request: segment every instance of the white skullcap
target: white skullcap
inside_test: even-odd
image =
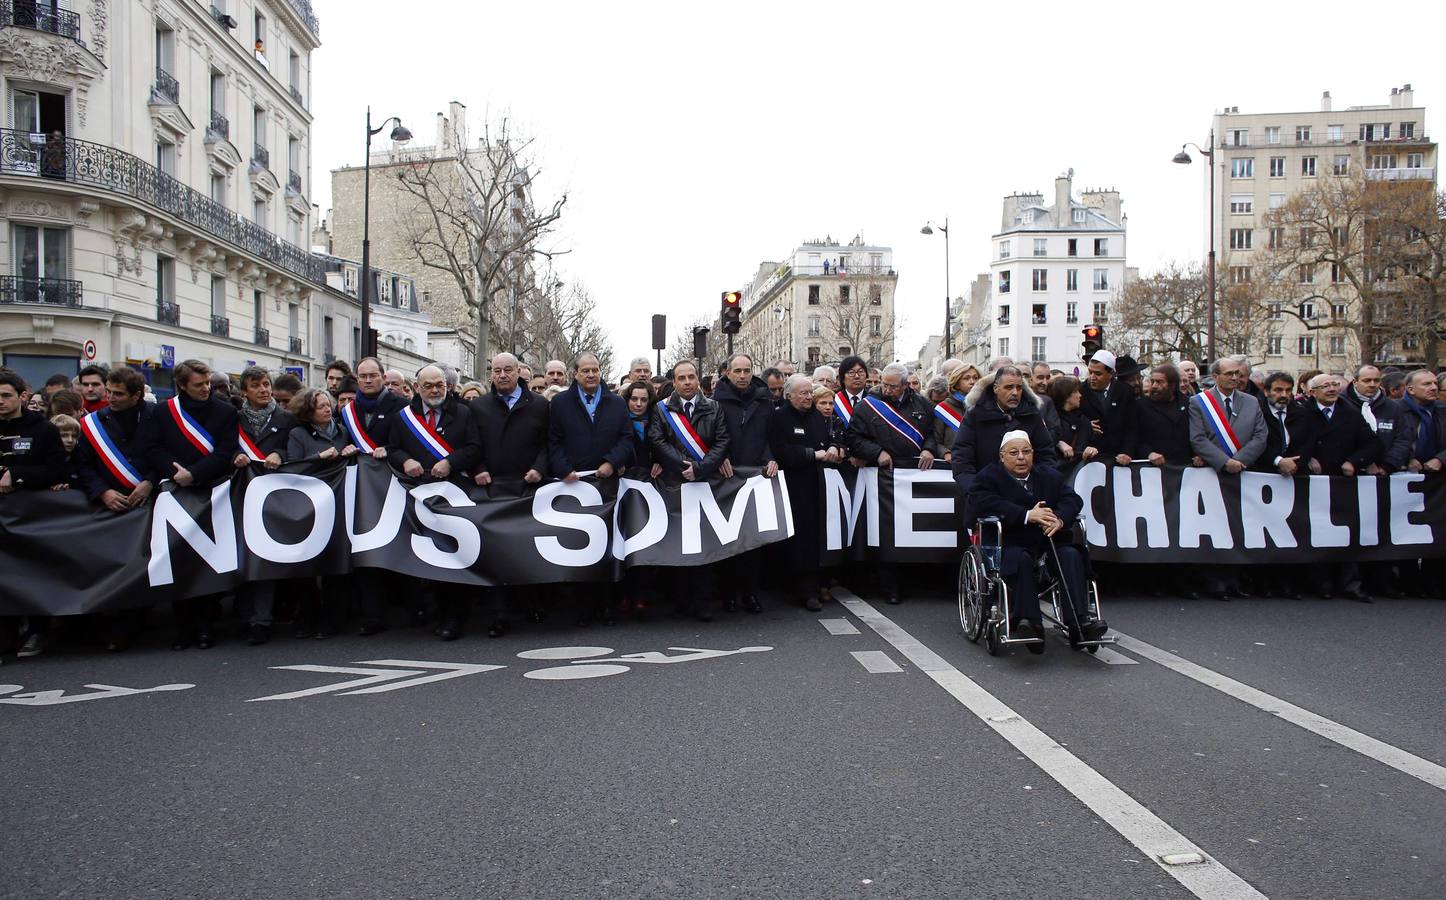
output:
[[[1016,441],[1021,441],[1031,445],[1033,444],[1028,434],[1024,430],[1016,429],[1004,434],[1000,444],[1001,448],[1010,443]]]
[[[1095,352],[1089,361],[1093,362],[1097,362],[1103,365],[1112,371],[1116,369],[1116,357],[1112,352],[1102,349]]]

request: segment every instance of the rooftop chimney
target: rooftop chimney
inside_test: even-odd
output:
[[[1067,227],[1071,221],[1071,193],[1072,169],[1055,179],[1055,227]]]
[[[1332,106],[1331,93],[1328,91],[1324,91],[1321,98],[1320,110],[1324,112],[1331,112]]]
[[[1413,106],[1413,92],[1412,85],[1407,83],[1400,89],[1399,94],[1400,104],[1402,108],[1409,108]]]

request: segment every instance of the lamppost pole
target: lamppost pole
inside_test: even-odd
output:
[[[1198,151],[1209,166],[1209,247],[1207,257],[1207,315],[1206,354],[1211,362],[1216,358],[1216,252],[1215,225],[1216,201],[1215,196],[1214,133],[1212,128],[1209,133],[1207,141],[1209,149],[1202,148],[1198,144],[1188,143],[1184,144],[1173,160],[1176,164],[1188,164],[1193,161],[1184,148],[1192,146]]]
[[[366,115],[366,148],[364,160],[364,198],[362,252],[359,292],[361,307],[361,328],[360,357],[375,355],[375,347],[372,342],[370,325],[371,279],[369,228],[370,160],[371,138],[392,122],[396,123],[390,135],[393,142],[404,143],[412,138],[411,132],[402,125],[399,118],[391,117],[384,121],[376,128],[372,129],[370,105],[368,105]]]
[[[935,227],[944,234],[945,250],[946,300],[945,306],[944,345],[946,358],[952,358],[952,295],[950,281],[949,220],[946,215],[943,226],[934,226],[931,222],[921,228],[921,233],[927,235],[932,234]]]

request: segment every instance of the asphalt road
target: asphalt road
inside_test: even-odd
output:
[[[16,897],[69,896],[1100,896],[1445,897],[1446,885],[1446,719],[1442,687],[1446,602],[1107,600],[1110,624],[1138,642],[1092,658],[1054,642],[1044,655],[991,656],[961,636],[951,590],[923,587],[897,608],[846,593],[817,615],[774,601],[760,617],[740,613],[707,625],[666,616],[607,628],[548,624],[443,644],[417,629],[324,641],[280,639],[256,649],[231,640],[209,651],[170,652],[162,635],[122,656],[72,648],[0,666],[0,725],[8,770],[0,805],[0,894]],[[1240,700],[1235,682],[1322,718],[1308,727]],[[1163,866],[1152,851],[1198,849],[1204,862]],[[1205,684],[1159,662],[1171,654],[1203,668]],[[284,666],[331,666],[356,672],[305,671]],[[412,663],[473,665],[462,673]]]

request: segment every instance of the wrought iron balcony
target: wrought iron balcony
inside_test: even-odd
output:
[[[288,4],[303,21],[313,36],[319,38],[319,22],[308,0],[288,0]]]
[[[48,7],[34,0],[18,2],[3,0],[0,4],[0,28],[13,26],[39,30],[70,39],[85,47],[84,41],[80,37],[80,15],[73,11]]]
[[[81,281],[43,278],[29,278],[18,276],[0,276],[0,304],[29,303],[60,305],[72,307],[79,307],[83,305],[83,289]]]
[[[154,90],[157,95],[175,104],[179,103],[180,86],[178,80],[158,65],[156,69],[156,79]]]
[[[207,129],[207,138],[218,137],[222,139],[229,139],[229,120],[218,112],[212,111]]]
[[[211,316],[211,333],[216,336],[229,337],[230,329],[229,319],[225,317],[214,315]]]
[[[297,103],[304,107],[305,107],[305,102],[301,91],[294,85],[290,85],[288,89],[290,94]]]
[[[291,355],[303,355],[303,346],[302,339],[298,337],[290,337],[288,343],[288,350]]]
[[[292,169],[289,173],[287,185],[288,189],[298,194],[301,194],[302,182],[300,174]]]
[[[157,320],[159,323],[179,326],[180,322],[180,311],[179,304],[171,301],[159,300],[157,303]]]
[[[267,329],[257,327],[254,332],[254,343],[260,346],[269,348],[270,344],[269,332]]]
[[[167,213],[199,230],[311,282],[325,285],[325,273],[321,259],[287,242],[135,156],[103,145],[68,139],[35,144],[27,131],[0,130],[0,175],[47,176],[124,195]]]
[[[260,165],[261,168],[269,169],[269,151],[263,145],[257,144],[254,147],[252,161]]]
[[[209,9],[211,17],[220,25],[224,28],[229,28],[234,27],[226,21],[231,18],[227,14],[223,12],[212,3]]]

